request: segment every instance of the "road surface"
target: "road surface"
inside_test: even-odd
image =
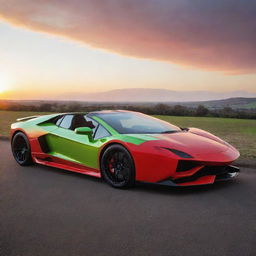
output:
[[[216,255],[220,256],[231,255],[256,256],[256,170],[244,168],[236,180],[209,186],[181,189],[149,185],[140,185],[133,189],[127,190],[120,190],[112,188],[100,180],[87,176],[53,168],[36,165],[32,167],[21,167],[13,160],[7,140],[0,143],[0,256],[7,256],[88,256],[107,255],[111,256],[134,255],[183,255]]]

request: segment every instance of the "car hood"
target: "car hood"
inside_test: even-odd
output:
[[[161,144],[165,147],[182,151],[187,153],[193,156],[199,156],[227,151],[229,148],[228,144],[227,144],[219,139],[219,141],[215,140],[214,139],[190,132],[175,132],[177,133],[167,134],[162,134],[154,135],[154,137],[160,140],[161,140]]]

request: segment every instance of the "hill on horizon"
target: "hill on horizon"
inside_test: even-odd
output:
[[[177,91],[165,89],[159,89],[137,88],[133,88],[129,89],[119,89],[102,92],[94,93],[87,93],[83,94],[74,92],[75,93],[63,94],[59,97],[64,100],[94,101],[105,102],[191,102],[200,101],[221,100],[231,98],[245,98],[256,97],[256,93],[252,93],[244,91],[219,92],[199,91]]]
[[[138,102],[112,101],[80,101],[76,100],[72,101],[62,100],[0,100],[0,108],[6,106],[13,106],[17,105],[28,106],[32,106],[37,107],[41,105],[68,106],[72,105],[76,106],[80,105],[80,107],[101,106],[109,107],[109,109],[113,108],[118,108],[122,109],[123,107],[132,106],[138,106],[153,107],[158,104],[163,104],[171,106],[177,105],[181,105],[190,108],[197,108],[200,104],[212,110],[217,109],[222,109],[226,107],[229,107],[235,110],[243,110],[247,111],[247,110],[255,112],[256,110],[256,98],[236,97],[233,98],[229,98],[220,100],[200,101],[175,102],[157,101],[150,102],[150,101],[146,102],[136,101]]]

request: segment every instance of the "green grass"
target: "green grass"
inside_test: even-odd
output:
[[[37,113],[39,112],[29,112],[11,111],[0,111],[0,136],[9,136],[10,130],[10,125],[15,122],[17,118],[19,118],[36,115],[43,115],[48,113],[43,112]]]
[[[256,102],[250,102],[252,103],[237,105],[239,106],[236,105],[235,107],[243,108],[250,109],[255,109],[256,107]]]
[[[230,143],[236,147],[240,152],[242,157],[256,158],[256,120],[238,119],[221,118],[199,117],[187,117],[165,116],[155,116],[157,117],[181,127],[195,127],[199,128],[204,129],[216,135]],[[27,112],[5,111],[0,111],[0,136],[9,136],[10,126],[17,118],[33,115],[42,115],[47,113],[39,112],[41,113],[33,112]]]

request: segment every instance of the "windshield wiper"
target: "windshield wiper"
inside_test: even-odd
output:
[[[172,130],[169,130],[161,132],[161,134],[164,134],[175,133],[179,131]]]

